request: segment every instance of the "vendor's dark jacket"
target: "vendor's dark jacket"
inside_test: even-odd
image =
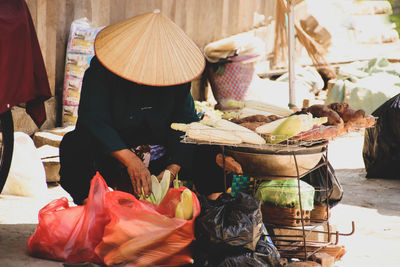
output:
[[[146,144],[161,144],[167,148],[169,163],[175,163],[184,166],[191,163],[193,147],[180,142],[182,132],[175,131],[170,128],[171,123],[175,122],[188,123],[199,120],[196,113],[193,99],[190,92],[190,83],[179,85],[163,87],[158,87],[142,85],[129,81],[118,76],[107,69],[94,57],[84,75],[77,120],[76,130],[82,129],[88,130],[101,145],[101,150],[107,153]]]

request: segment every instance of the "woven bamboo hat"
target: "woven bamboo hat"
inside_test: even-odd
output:
[[[203,72],[205,65],[205,60],[203,54],[193,41],[173,22],[162,14],[158,9],[154,11],[128,19],[107,27],[98,34],[95,41],[95,52],[100,62],[108,69],[119,76],[131,81],[142,84],[156,86],[167,86],[181,84],[191,81],[197,77]]]

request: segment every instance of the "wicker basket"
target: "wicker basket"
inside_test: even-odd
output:
[[[253,64],[245,64],[238,62],[228,62],[224,64],[211,64],[208,68],[208,74],[211,87],[214,96],[217,102],[222,106],[224,105],[225,101],[231,99],[239,101],[245,100],[247,94],[253,79],[253,77],[255,70]]]

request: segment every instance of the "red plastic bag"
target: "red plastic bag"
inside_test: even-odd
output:
[[[68,201],[65,197],[51,202],[39,211],[39,223],[35,232],[28,240],[28,248],[31,255],[38,257],[57,260],[71,263],[84,262],[102,263],[101,259],[94,253],[95,247],[99,244],[103,236],[104,227],[111,220],[105,209],[105,198],[106,194],[109,190],[107,184],[98,172],[92,179],[87,203],[83,206],[69,207]]]
[[[110,223],[105,227],[104,234],[102,241],[96,248],[96,253],[107,265],[126,264],[126,266],[178,266],[193,262],[188,246],[194,239],[194,220],[200,213],[200,205],[196,196],[193,192],[194,214],[192,220],[186,220],[174,218],[175,213],[175,209],[180,200],[181,193],[185,188],[180,189],[170,189],[158,207],[146,201],[140,201],[130,194],[118,191],[111,192],[107,194],[107,208],[111,217]]]

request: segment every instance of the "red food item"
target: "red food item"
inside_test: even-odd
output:
[[[342,123],[341,125],[333,126],[328,126],[322,125],[314,126],[311,130],[303,132],[293,138],[293,139],[310,140],[318,140],[322,139],[329,140],[333,139],[339,136],[343,133],[344,129],[344,125]]]

